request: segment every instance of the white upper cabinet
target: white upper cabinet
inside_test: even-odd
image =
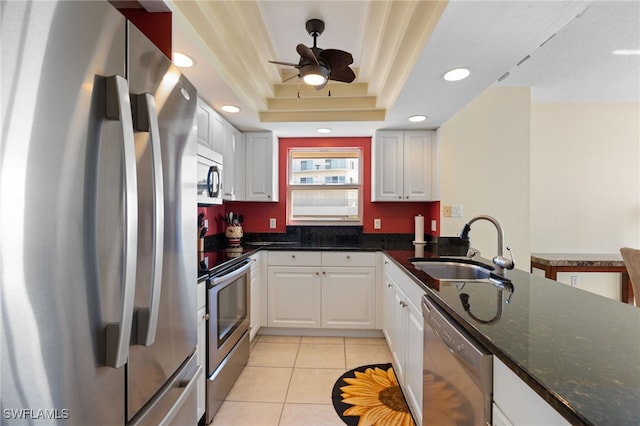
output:
[[[225,143],[223,155],[224,160],[223,179],[223,199],[233,201],[245,199],[245,188],[244,184],[245,180],[244,165],[245,152],[244,137],[242,133],[233,127],[225,134]]]
[[[244,166],[245,176],[245,201],[265,201],[276,202],[279,200],[278,193],[278,141],[276,136],[271,132],[245,132],[245,162]]]
[[[197,113],[197,131],[198,143],[209,148],[223,156],[223,170],[222,183],[223,199],[233,201],[237,200],[241,201],[245,199],[245,144],[243,134],[216,112],[202,99],[198,98]]]
[[[439,152],[435,132],[431,130],[381,130],[376,132],[373,142],[372,153],[372,201],[428,201],[437,200],[439,196]]]
[[[198,143],[207,147],[218,153],[223,154],[224,150],[226,126],[232,127],[221,117],[205,102],[200,98],[198,98],[197,107],[197,135]]]

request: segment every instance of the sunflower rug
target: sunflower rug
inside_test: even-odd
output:
[[[382,364],[366,365],[349,371],[342,375],[335,383],[332,393],[332,399],[335,410],[342,420],[349,426],[415,426],[414,422],[397,380],[391,364]]]

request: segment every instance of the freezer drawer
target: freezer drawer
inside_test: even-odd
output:
[[[196,412],[197,408],[196,386],[198,379],[203,372],[202,367],[197,365],[196,353],[194,353],[160,391],[128,424],[128,426],[157,425],[196,425],[198,421]]]

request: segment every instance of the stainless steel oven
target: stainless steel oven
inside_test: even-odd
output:
[[[209,424],[247,362],[249,355],[250,282],[250,275],[251,259],[245,259],[226,268],[213,272],[208,282],[207,293],[207,309],[208,313],[207,332],[207,375],[206,404],[206,423]]]
[[[423,401],[423,425],[452,424],[474,426],[491,426],[492,372],[492,354],[463,329],[445,312],[425,295],[422,301],[424,324]]]

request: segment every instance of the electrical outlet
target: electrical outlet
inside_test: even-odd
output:
[[[435,220],[431,220],[431,230],[432,232],[436,232],[437,230],[437,221]]]
[[[375,218],[374,221],[374,229],[381,229],[381,219],[377,218]]]
[[[459,218],[463,216],[463,209],[462,205],[452,205],[451,208],[451,217],[457,217]]]
[[[572,275],[571,278],[571,287],[577,287],[578,285],[578,276]]]
[[[270,229],[275,229],[276,227],[276,218],[270,218],[269,221],[269,225]]]
[[[450,217],[452,216],[451,207],[452,206],[446,205],[444,206],[443,207],[443,216],[446,217]]]

